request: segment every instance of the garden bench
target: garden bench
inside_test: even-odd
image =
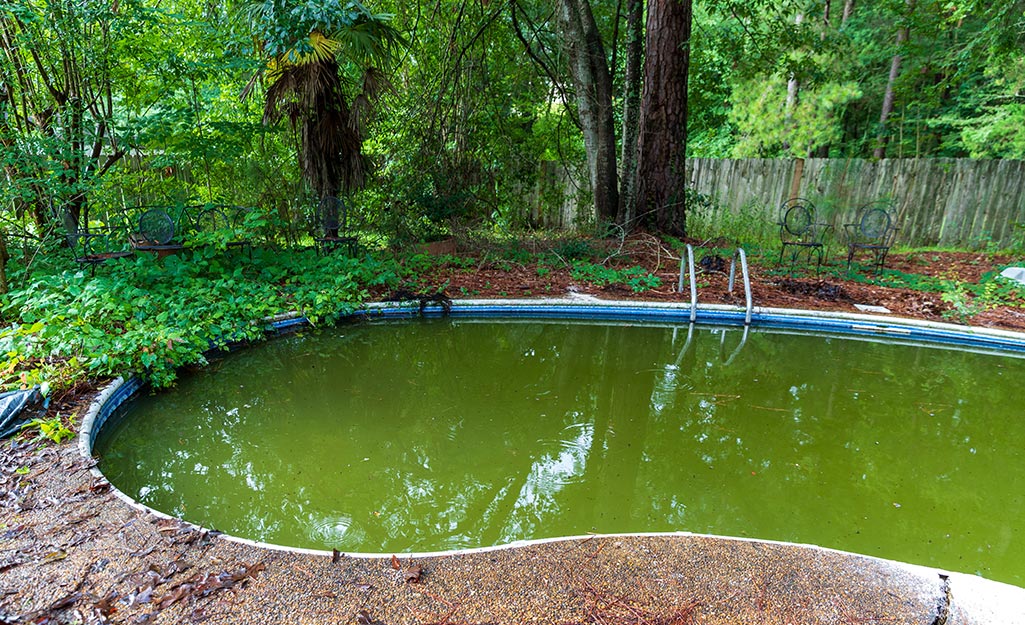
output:
[[[882,268],[887,254],[893,242],[897,229],[892,205],[888,201],[882,200],[867,204],[858,209],[854,223],[844,225],[848,245],[847,266],[849,272],[855,254],[860,251],[868,251],[872,256],[877,270]]]
[[[817,268],[821,267],[825,253],[825,247],[824,236],[833,227],[816,221],[816,209],[810,201],[802,198],[793,198],[780,205],[778,222],[781,244],[781,250],[779,264],[781,264],[788,247],[792,248],[791,264],[795,263],[800,253],[807,251],[809,259],[813,253],[817,255]]]
[[[161,257],[191,247],[206,245],[222,245],[227,248],[249,247],[250,243],[239,236],[240,225],[244,217],[245,208],[220,205],[181,206],[177,211],[177,219],[173,218],[168,210],[161,208],[147,208],[139,217],[135,231],[129,237],[133,248],[140,251],[155,252]]]

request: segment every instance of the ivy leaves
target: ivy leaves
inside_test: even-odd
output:
[[[253,256],[221,254],[159,260],[146,257],[112,263],[92,280],[79,270],[43,275],[23,289],[11,292],[0,313],[11,325],[0,333],[0,387],[15,388],[47,382],[64,388],[87,376],[111,376],[134,370],[156,386],[170,385],[181,366],[206,363],[205,352],[232,342],[260,340],[264,337],[264,318],[283,311],[298,310],[315,322],[358,306],[365,298],[367,285],[395,279],[398,267],[391,261],[318,255],[310,249],[279,253],[260,249]]]

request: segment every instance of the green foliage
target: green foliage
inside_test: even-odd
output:
[[[972,318],[996,305],[994,300],[995,282],[988,283],[981,294],[975,295],[962,283],[955,281],[951,281],[941,295],[942,301],[948,304],[950,308],[942,312],[942,316],[947,319],[954,319],[963,324],[967,323]]]
[[[552,247],[551,252],[560,258],[569,261],[592,259],[598,252],[589,240],[581,238],[560,240]]]
[[[950,307],[942,313],[943,318],[952,319],[964,324],[979,314],[998,306],[1021,305],[1025,300],[1024,294],[1020,284],[997,275],[985,275],[979,284],[966,284],[952,278],[944,281],[941,299]]]
[[[356,62],[364,62],[389,56],[392,49],[401,43],[401,36],[387,24],[394,16],[373,12],[359,0],[350,0],[344,4],[336,0],[253,0],[243,8],[254,35],[261,41],[266,54],[272,57],[288,57],[289,62],[298,63],[302,56],[315,54],[314,42],[309,38],[312,32],[317,31],[337,40]]]
[[[39,433],[35,440],[38,441],[45,439],[57,444],[75,437],[75,432],[65,424],[59,413],[51,419],[36,418],[21,426],[23,430],[34,428],[38,429]],[[73,424],[75,420],[74,415],[68,419]]]
[[[661,286],[661,279],[651,274],[639,266],[633,266],[625,268],[611,268],[603,265],[578,261],[573,264],[570,275],[575,280],[583,281],[601,287],[612,285],[620,285],[625,286],[636,292],[641,292]]]
[[[9,325],[0,334],[0,350],[6,359],[0,382],[4,388],[17,388],[43,382],[63,387],[84,376],[110,376],[133,370],[157,386],[172,384],[179,366],[206,362],[205,352],[213,348],[224,348],[231,342],[262,339],[265,329],[260,319],[285,311],[298,310],[314,323],[353,309],[364,299],[367,286],[397,282],[398,270],[394,261],[371,258],[354,259],[336,255],[320,255],[311,250],[283,253],[256,249],[252,262],[245,253],[221,253],[211,247],[185,258],[171,255],[161,261],[148,256],[108,263],[93,279],[81,270],[34,274],[24,288],[12,292],[2,300],[0,312]]]
[[[1000,158],[1021,159],[1025,158],[1025,104],[1014,102],[1001,106],[987,106],[981,115],[965,124],[961,132],[961,138],[971,158]]]
[[[739,84],[734,90],[734,105],[730,114],[730,121],[737,130],[739,138],[733,150],[736,157],[757,157],[790,156],[802,158],[814,150],[842,140],[842,126],[844,107],[851,101],[863,95],[855,82],[829,83],[804,88],[800,99],[790,111],[780,105],[779,96],[786,93],[786,79],[777,75],[768,78],[760,77]]]
[[[688,232],[692,237],[707,241],[726,241],[749,250],[779,248],[779,229],[770,208],[756,203],[745,204],[739,211],[733,211],[720,205],[713,200],[695,193],[688,210]]]

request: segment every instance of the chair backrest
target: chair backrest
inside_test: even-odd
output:
[[[203,210],[199,215],[197,219],[197,229],[201,232],[210,232],[229,229],[231,225],[227,216],[222,210],[216,207],[211,207]]]
[[[139,223],[139,232],[146,241],[152,243],[159,245],[166,245],[172,240],[175,230],[174,222],[168,213],[162,209],[149,209],[140,216]]]
[[[317,216],[319,223],[325,230],[336,231],[341,227],[344,216],[344,205],[336,196],[326,196],[320,200],[318,207]]]
[[[781,235],[799,237],[807,235],[815,223],[815,209],[813,204],[802,198],[795,198],[782,203],[780,210],[780,217]]]
[[[866,207],[862,215],[858,225],[861,237],[870,240],[882,240],[887,236],[892,226],[892,218],[888,210],[877,206],[875,207]]]
[[[77,247],[80,238],[83,233],[80,231],[77,220],[73,216],[70,209],[65,208],[62,212],[62,224],[65,230],[65,235],[69,245],[73,249]]]

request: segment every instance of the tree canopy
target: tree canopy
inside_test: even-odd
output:
[[[262,206],[286,220],[297,219],[315,197],[365,187],[357,202],[367,221],[390,237],[427,238],[458,221],[501,228],[537,222],[529,207],[544,201],[545,178],[555,172],[598,207],[597,218],[632,223],[637,210],[617,205],[637,173],[636,123],[640,89],[653,93],[673,82],[685,84],[685,137],[674,150],[701,157],[916,157],[1025,158],[1025,63],[1021,54],[1025,28],[1025,1],[949,3],[897,0],[869,3],[833,0],[779,2],[719,0],[694,5],[691,34],[672,45],[688,50],[689,68],[683,75],[641,77],[638,62],[645,52],[635,33],[656,4],[581,0],[451,0],[417,1],[259,0],[245,4],[224,0],[9,0],[0,9],[0,138],[4,216],[37,237],[71,214],[76,221],[118,206],[204,201]]]

